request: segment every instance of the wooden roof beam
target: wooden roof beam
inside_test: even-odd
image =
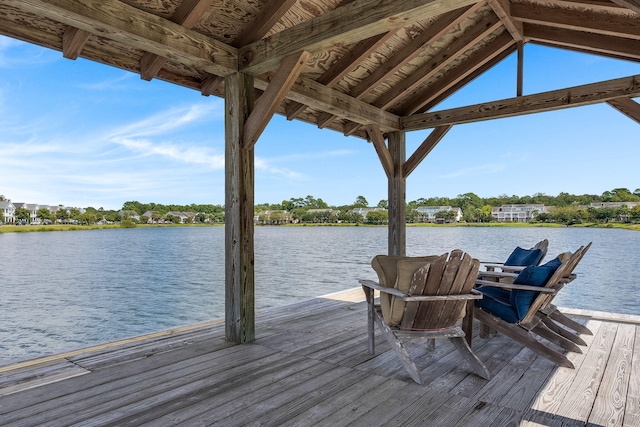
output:
[[[508,33],[505,32],[490,44],[477,52],[464,63],[451,70],[440,80],[438,84],[427,88],[422,96],[417,96],[408,103],[403,106],[403,111],[408,115],[429,110],[442,101],[450,96],[462,87],[482,74],[509,55],[516,49],[513,40]]]
[[[400,130],[400,117],[353,98],[343,93],[320,84],[311,79],[301,77],[291,88],[285,99],[308,105],[315,110],[328,112],[361,125],[376,124],[385,132]],[[255,80],[255,86],[260,89],[267,89],[268,81],[258,77]]]
[[[23,0],[14,3],[17,9],[45,17],[88,32],[100,29],[99,36],[113,40],[131,48],[149,52],[168,58],[173,61],[216,75],[224,76],[238,71],[237,50],[232,47],[155,15],[142,11],[117,0],[85,0],[81,2],[73,0]]]
[[[436,127],[423,142],[418,148],[404,164],[402,174],[404,178],[407,178],[411,173],[433,149],[453,126],[454,125],[446,125],[444,126]]]
[[[338,43],[345,44],[353,44],[365,39],[409,25],[420,20],[424,20],[475,3],[476,0],[362,0],[351,2],[312,19],[240,48],[240,70],[247,73],[258,75],[275,68],[283,58],[294,52],[305,50],[313,53]]]
[[[608,104],[622,113],[631,119],[639,123],[640,125],[640,105],[631,98],[620,98],[607,101]]]
[[[359,64],[363,60],[369,56],[383,44],[394,33],[383,33],[359,42],[345,55],[337,61],[324,73],[318,78],[318,82],[329,87],[333,87]],[[287,119],[290,120],[297,118],[307,107],[306,105],[297,103],[292,105],[287,113]],[[318,124],[321,129],[327,124]]]
[[[640,95],[640,75],[627,77],[590,84],[525,96],[445,110],[408,116],[401,118],[403,129],[407,131],[425,129],[451,124],[460,124],[549,111],[594,104],[622,98],[636,97]]]
[[[611,0],[612,2],[627,8],[635,12],[640,14],[640,1],[638,0]]]
[[[635,40],[586,32],[563,29],[525,23],[524,26],[526,38],[531,41],[543,43],[553,46],[577,50],[616,58],[636,61],[640,60],[640,40]]]
[[[497,29],[502,25],[497,16],[489,16],[475,25],[475,26],[453,42],[445,49],[439,52],[432,58],[417,70],[397,84],[389,91],[373,102],[373,105],[383,109],[389,108],[390,106],[409,94],[423,83],[433,77],[444,69],[450,64],[455,61],[457,57],[465,52],[472,46]]]
[[[483,4],[480,2],[475,5],[452,11],[444,14],[433,23],[422,33],[412,40],[384,63],[350,90],[349,95],[357,99],[361,99],[383,81],[392,75],[422,52],[429,44],[443,36],[468,16],[476,11]],[[329,114],[323,114],[318,121],[318,127],[323,128],[333,121],[336,117]]]
[[[374,125],[366,125],[365,129],[369,138],[373,144],[386,174],[388,178],[392,178],[394,175],[394,165],[392,157],[388,148],[386,145],[384,136],[378,127]]]
[[[511,3],[507,0],[488,0],[488,3],[508,31],[516,42],[524,42],[522,23],[514,20],[511,13]]]
[[[296,0],[269,0],[261,12],[257,14],[253,21],[243,29],[243,31],[235,38],[233,45],[237,47],[241,47],[258,40],[265,36],[282,17],[296,2]]]
[[[201,94],[204,96],[209,96],[213,94],[224,82],[224,78],[217,76],[212,75],[208,75],[202,80],[201,87]]]
[[[531,4],[512,4],[511,9],[513,18],[519,21],[534,24],[543,25],[571,30],[615,36],[640,40],[640,29],[637,24],[638,22],[638,17],[628,17],[619,15],[584,11],[571,10],[567,10],[539,5],[532,6]]]
[[[283,60],[278,70],[264,92],[255,103],[254,108],[245,123],[243,144],[245,149],[249,149],[253,147],[280,105],[300,74],[309,56],[308,52],[304,51],[299,53],[291,55]]]
[[[191,29],[200,19],[212,2],[212,0],[184,0],[169,20],[183,26],[184,28]],[[142,79],[149,81],[156,76],[168,59],[150,52],[146,52],[141,59],[140,64],[140,74]]]
[[[88,40],[90,33],[86,31],[73,27],[69,27],[64,33],[62,47],[63,57],[73,60],[76,60]]]

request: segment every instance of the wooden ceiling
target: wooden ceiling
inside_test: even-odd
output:
[[[368,138],[380,144],[385,132],[435,128],[431,143],[424,146],[420,157],[455,124],[602,102],[606,102],[640,123],[640,105],[631,98],[640,96],[640,75],[522,97],[522,48],[525,43],[536,43],[640,63],[640,0],[512,0],[165,0],[0,0],[0,34],[60,51],[68,59],[85,58],[137,73],[145,80],[160,79],[200,91],[204,95],[224,96],[224,77],[238,71],[253,75],[257,98],[269,87],[272,109],[290,119],[298,119],[347,134]],[[514,98],[442,111],[432,111],[443,100],[513,52],[518,52],[518,73]]]

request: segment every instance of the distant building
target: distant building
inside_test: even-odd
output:
[[[500,207],[494,207],[492,210],[492,216],[496,222],[529,222],[539,214],[548,212],[547,208],[542,204],[507,204]]]
[[[258,213],[254,218],[254,223],[262,225],[277,225],[289,223],[293,222],[293,217],[288,211],[284,210],[267,210]]]
[[[437,214],[441,212],[454,212],[454,216],[452,219],[453,222],[459,222],[462,218],[462,211],[459,207],[443,206],[422,206],[415,209],[415,210],[419,215],[419,222],[445,222],[438,219]]]
[[[0,201],[0,220],[4,224],[13,224],[15,221],[15,207],[13,203],[9,200]]]
[[[619,208],[623,206],[630,208],[640,205],[640,202],[595,202],[597,203],[592,203],[588,206],[594,208]]]
[[[347,213],[363,215],[361,216],[366,219],[368,213],[378,211],[386,211],[388,210],[383,208],[377,207],[374,208],[368,207],[364,208],[354,208]]]

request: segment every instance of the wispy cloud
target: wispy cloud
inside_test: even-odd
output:
[[[203,165],[207,166],[211,169],[216,170],[224,169],[224,154],[216,154],[210,149],[202,147],[184,147],[166,143],[154,143],[148,140],[140,139],[136,140],[125,138],[118,138],[117,143],[134,152],[143,154],[145,156],[150,156],[157,155],[184,163]]]
[[[505,169],[505,164],[495,163],[493,164],[489,164],[468,168],[460,169],[440,176],[440,178],[446,179],[451,178],[455,178],[472,175],[483,175],[494,174],[499,172]]]
[[[21,41],[0,35],[0,68],[19,68],[37,65],[46,64],[55,61],[57,57],[47,50],[36,48],[32,45]]]
[[[121,83],[134,79],[135,75],[133,73],[124,72],[120,75],[100,81],[89,83],[81,83],[77,85],[77,87],[84,90],[97,91],[124,90],[125,89],[130,90],[133,85],[126,85]]]

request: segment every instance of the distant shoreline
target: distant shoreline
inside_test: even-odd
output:
[[[444,224],[419,223],[415,224],[407,224],[408,227],[511,227],[552,228],[600,228],[623,229],[635,231],[640,231],[640,224],[611,223],[603,224],[589,223],[572,225],[554,224],[544,223],[540,224],[522,223],[460,223]],[[0,234],[14,232],[46,232],[67,231],[90,230],[112,229],[117,228],[127,228],[120,225],[112,225],[33,225],[26,225],[22,226],[10,225],[4,225],[0,226]],[[386,225],[379,225],[344,223],[339,224],[329,223],[318,223],[316,224],[304,223],[302,224],[270,225],[256,225],[256,228],[261,227],[386,227]],[[166,224],[162,225],[154,224],[138,224],[134,228],[180,227],[221,227],[225,224],[215,223],[217,224]]]

